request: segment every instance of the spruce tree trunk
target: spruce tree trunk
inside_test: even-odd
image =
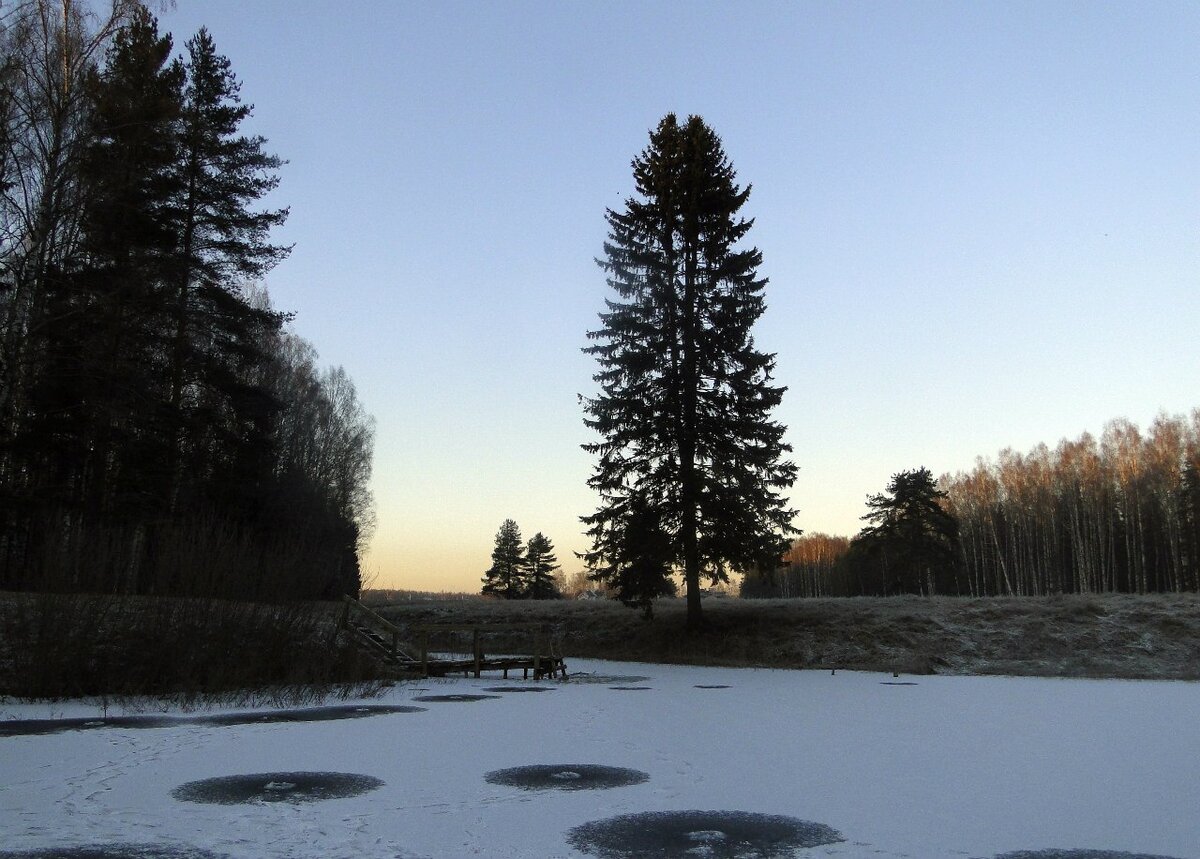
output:
[[[698,540],[698,512],[699,492],[696,472],[698,399],[699,393],[699,364],[697,352],[698,307],[697,268],[697,235],[687,235],[684,239],[685,246],[684,299],[681,320],[683,331],[683,423],[681,439],[681,497],[682,511],[681,534],[684,553],[688,631],[698,631],[703,624],[699,583],[700,579],[700,564]]]

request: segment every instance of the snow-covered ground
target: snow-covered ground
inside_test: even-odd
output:
[[[1085,848],[1200,859],[1200,683],[902,676],[857,673],[706,668],[574,660],[568,666],[603,682],[547,683],[553,691],[485,693],[487,687],[532,685],[519,680],[461,679],[398,685],[381,702],[425,707],[425,711],[326,721],[226,726],[186,724],[152,728],[110,727],[0,738],[0,851],[122,843],[198,848],[233,857],[446,857],[562,857],[583,855],[568,844],[568,831],[584,823],[639,812],[705,810],[784,815],[833,827],[845,841],[795,852],[803,857],[988,857],[1019,851]],[[361,774],[383,780],[383,786],[355,796],[308,803],[272,802],[227,805],[180,801],[171,792],[186,782],[232,774],[307,771]],[[534,764],[597,764],[643,771],[646,781],[602,790],[526,790],[484,780],[490,771]],[[98,716],[90,705],[1,705],[0,719]],[[414,702],[420,695],[497,694],[478,701]],[[710,850],[702,836],[693,855]]]

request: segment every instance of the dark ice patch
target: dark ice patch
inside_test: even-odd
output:
[[[698,684],[693,687],[699,689],[725,689],[732,688],[728,685],[720,684]]]
[[[498,686],[485,688],[483,691],[488,692],[500,693],[515,692],[536,692],[553,691],[554,687],[544,686]]]
[[[609,689],[619,691],[647,691],[652,689],[652,687],[644,686],[611,686]]]
[[[178,717],[152,716],[128,716],[124,717],[52,719],[40,720],[10,720],[0,721],[0,736],[27,736],[53,734],[75,730],[88,730],[102,728],[150,728],[169,727],[188,723],[186,719]]]
[[[70,847],[53,847],[26,851],[10,852],[0,851],[0,859],[228,859],[224,855],[189,847],[172,846],[148,844],[112,844],[110,845],[93,845]]]
[[[994,859],[1173,859],[1166,856],[1116,851],[1087,849],[1045,849],[1032,851],[1018,851],[999,855]]]
[[[650,778],[648,774],[638,770],[593,764],[558,764],[554,765],[531,765],[493,771],[486,774],[485,779],[489,783],[516,787],[528,790],[589,790],[613,788],[644,783]]]
[[[439,703],[452,702],[471,702],[498,698],[501,697],[497,695],[465,694],[442,694],[440,695],[431,695],[417,696],[412,700],[423,702],[435,702]]]
[[[172,797],[180,801],[227,805],[249,803],[272,802],[305,803],[360,795],[383,786],[385,782],[371,776],[352,773],[322,772],[270,772],[225,776],[189,782],[171,791]]]
[[[578,673],[569,676],[569,682],[591,684],[629,684],[638,683],[649,680],[650,677],[634,675],[607,675]]]
[[[424,708],[405,705],[372,704],[368,705],[345,705],[287,710],[261,711],[195,716],[125,716],[98,718],[80,718],[41,720],[12,720],[0,721],[0,736],[23,736],[53,734],[74,730],[87,730],[105,728],[156,728],[190,726],[217,726],[221,727],[260,724],[307,722],[360,718],[377,715],[422,712]]]
[[[369,704],[371,705],[347,705],[289,710],[267,711],[221,714],[189,720],[187,723],[216,726],[234,726],[252,724],[294,723],[363,718],[377,715],[424,712],[425,708],[403,705]]]
[[[919,685],[915,682],[909,681],[880,681],[880,685],[897,686],[914,686]]]
[[[629,814],[588,823],[568,831],[567,840],[577,850],[606,859],[672,859],[676,857],[710,857],[716,859],[781,859],[794,856],[795,850],[840,842],[844,840],[841,834],[828,826],[785,816],[725,811],[679,811]]]

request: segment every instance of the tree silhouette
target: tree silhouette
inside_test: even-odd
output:
[[[638,495],[627,500],[628,506],[615,521],[615,525],[603,533],[604,544],[598,551],[605,561],[588,578],[606,583],[616,598],[626,605],[641,608],[647,619],[652,617],[654,599],[663,596],[676,596],[676,585],[671,576],[673,553],[672,539],[658,518],[658,513]]]
[[[874,563],[885,593],[915,593],[956,592],[953,584],[959,553],[957,520],[942,506],[947,494],[938,489],[929,470],[924,467],[894,475],[883,494],[869,496],[866,502],[871,511],[862,518],[874,524],[863,529],[851,544],[851,563]]]
[[[560,569],[551,541],[539,532],[528,541],[525,558],[527,579],[527,597],[538,600],[561,598],[553,575]]]
[[[492,566],[485,572],[481,592],[486,595],[492,595],[507,599],[517,599],[523,597],[526,591],[527,566],[524,547],[518,525],[513,519],[505,519],[495,537],[495,544],[492,554]]]
[[[723,581],[729,568],[741,570],[784,551],[792,514],[781,495],[794,481],[795,466],[781,458],[791,448],[782,442],[784,427],[768,418],[785,390],[770,384],[775,356],[757,351],[749,329],[765,309],[759,250],[737,248],[753,223],[738,216],[751,190],[739,187],[717,134],[696,115],[681,124],[670,113],[651,134],[649,146],[632,162],[637,196],[627,199],[623,211],[607,211],[609,234],[601,265],[614,292],[585,352],[597,358],[600,394],[585,401],[585,423],[603,439],[584,448],[599,458],[588,484],[601,495],[598,512],[583,518],[594,546],[581,557],[601,575],[623,569],[630,559],[609,554],[634,548],[621,540],[636,496],[652,513],[668,542],[665,562],[682,568],[687,588],[688,626],[701,624],[700,575]]]

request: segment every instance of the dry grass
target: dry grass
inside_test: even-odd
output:
[[[537,621],[552,624],[561,636],[564,656],[654,662],[793,668],[847,669],[925,673],[1176,679],[1200,679],[1200,595],[1108,595],[1025,598],[927,598],[913,597],[783,600],[705,600],[706,629],[696,635],[685,632],[683,600],[659,601],[653,621],[642,621],[640,613],[611,602],[556,601],[538,602],[456,601],[395,604],[378,609],[400,626],[431,622],[488,623]],[[495,646],[521,647],[520,637],[502,639]]]
[[[128,704],[152,698],[182,705],[268,703],[309,703],[350,689],[359,694],[371,691],[375,668],[344,639],[330,646],[334,615],[331,603],[267,604],[195,598],[130,597],[78,594],[26,594],[0,593],[0,694],[25,699],[55,699],[93,696]]]

